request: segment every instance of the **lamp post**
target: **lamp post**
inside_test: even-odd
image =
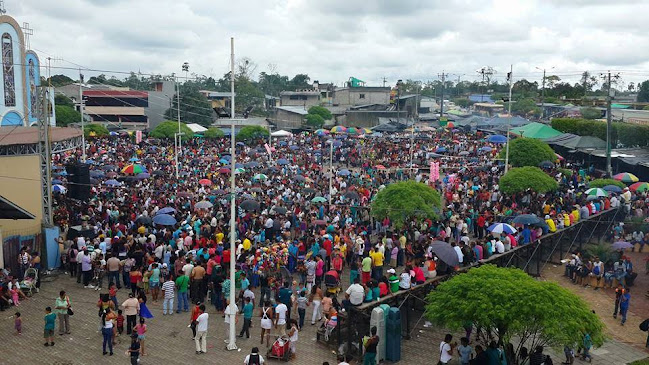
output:
[[[332,192],[333,172],[333,151],[334,139],[330,139],[332,140],[329,140],[330,146],[330,164],[329,175],[330,173],[329,180],[329,196],[328,198],[329,202],[329,206],[331,206],[332,196]],[[331,209],[331,208],[332,207],[328,208]]]
[[[509,155],[510,131],[512,114],[511,113],[512,98],[513,78],[513,65],[510,65],[510,71],[508,75],[509,87],[508,115],[509,120],[507,126],[506,156],[505,161],[505,173],[509,172],[508,171]]]
[[[229,294],[230,308],[234,307],[236,302],[235,289],[235,263],[236,259],[235,255],[236,247],[236,231],[235,227],[236,223],[236,189],[235,170],[236,159],[235,126],[235,112],[234,83],[235,81],[234,66],[235,59],[234,54],[234,39],[232,36],[231,41],[231,95],[231,136],[231,191],[230,214],[230,276],[230,289]],[[234,316],[229,317],[229,332],[227,350],[237,350],[236,339],[236,332]],[[231,314],[226,313],[226,316]]]

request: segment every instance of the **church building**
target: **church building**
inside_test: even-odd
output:
[[[7,15],[0,15],[1,65],[0,71],[2,76],[0,84],[0,126],[28,126],[35,125],[37,121],[38,95],[37,89],[40,85],[40,62],[36,53],[30,50],[23,31],[15,19]],[[31,32],[26,24],[25,29]]]

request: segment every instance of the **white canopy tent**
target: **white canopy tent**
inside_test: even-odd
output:
[[[285,130],[280,130],[278,131],[272,132],[271,135],[273,137],[292,137],[293,135],[294,134],[290,132]]]
[[[192,124],[187,124],[187,128],[188,126],[192,131],[194,133],[201,133],[207,131],[207,128],[195,123],[190,123]]]

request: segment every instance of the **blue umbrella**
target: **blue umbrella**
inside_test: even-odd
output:
[[[105,173],[101,170],[91,170],[90,172],[90,176],[96,178],[101,178],[105,176]]]
[[[245,146],[245,143],[241,142],[237,142],[236,145],[239,146]]]
[[[441,147],[437,148],[435,152],[438,153],[442,153],[447,152],[447,149],[444,147]]]
[[[57,179],[53,179],[52,182],[52,184],[58,184],[56,185],[63,184],[63,182],[61,180]]]
[[[502,135],[492,135],[488,137],[487,138],[488,142],[493,143],[506,143],[507,141],[507,137]]]
[[[100,168],[105,171],[116,170],[116,167],[113,165],[105,165]]]
[[[229,160],[222,158],[218,161],[220,162],[218,163],[225,164],[229,163]]]
[[[140,173],[136,175],[136,178],[141,180],[145,179],[150,178],[150,174],[148,173]]]
[[[615,250],[622,250],[632,248],[634,247],[634,245],[628,242],[622,241],[617,241],[612,244],[612,248]]]
[[[622,190],[619,186],[613,185],[607,185],[602,188],[602,189],[608,192],[621,193],[622,191]]]
[[[250,162],[246,163],[244,165],[245,168],[254,168],[259,166],[259,163],[255,161]]]
[[[229,155],[225,155],[220,158],[227,160],[228,161],[232,160],[231,159],[231,156]]]
[[[492,150],[492,148],[488,146],[485,146],[478,149],[481,151],[484,152],[491,152]]]
[[[333,142],[333,146],[336,147],[340,147],[342,146],[342,142],[338,140],[336,140]]]
[[[490,226],[489,226],[487,230],[493,233],[502,234],[500,233],[511,234],[517,232],[515,228],[508,224],[504,223],[495,223]]]
[[[110,186],[119,186],[121,183],[114,179],[111,179],[106,181],[105,180],[104,184]]]
[[[287,144],[287,142],[285,141],[280,141],[279,144],[279,146],[286,146]]]
[[[139,158],[135,157],[133,157],[128,160],[131,162],[135,162],[139,161]]]
[[[285,159],[281,158],[283,159],[278,159],[277,162],[279,165],[288,165],[289,163],[289,161]]]
[[[292,150],[297,150],[300,148],[296,145],[291,145],[289,148]]]
[[[235,169],[238,168],[244,168],[244,165],[240,163],[235,163]]]
[[[156,213],[156,215],[161,214],[172,214],[176,212],[176,210],[174,208],[170,207],[166,207],[161,209]]]
[[[61,176],[66,176],[68,175],[67,171],[63,170],[57,173],[56,174],[56,175]]]
[[[348,176],[352,173],[350,171],[346,169],[343,169],[338,172],[339,177],[340,176]]]
[[[154,224],[170,226],[174,225],[178,222],[177,221],[173,216],[166,214],[158,214],[153,218],[153,222]]]
[[[52,170],[62,170],[65,168],[62,166],[54,165],[53,167],[52,165]]]
[[[53,185],[52,187],[52,191],[55,193],[65,193],[67,189],[64,186],[60,185]]]

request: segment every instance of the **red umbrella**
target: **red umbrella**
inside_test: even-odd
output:
[[[208,186],[212,184],[212,181],[208,179],[202,179],[198,181],[198,183],[204,186]]]
[[[230,173],[230,169],[226,168],[221,168],[217,171],[220,173],[225,174]]]
[[[375,168],[378,169],[382,170],[385,169],[385,166],[381,165],[376,165]]]

